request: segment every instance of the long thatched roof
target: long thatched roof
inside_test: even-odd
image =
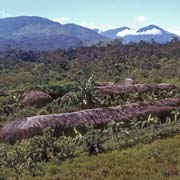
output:
[[[113,120],[119,121],[124,120],[131,120],[132,118],[145,117],[150,114],[155,115],[162,115],[170,112],[174,110],[180,110],[180,98],[168,98],[157,101],[149,102],[143,102],[124,105],[120,106],[105,108],[100,108],[81,111],[69,113],[57,114],[39,116],[29,117],[13,121],[9,123],[2,128],[0,132],[0,142],[14,143],[15,141],[24,139],[29,138],[41,134],[43,128],[52,128],[61,132],[67,129],[76,127],[79,128],[84,128],[89,126],[98,125],[104,125]]]
[[[132,84],[128,85],[124,84],[113,84],[101,86],[97,88],[101,93],[105,94],[109,94],[120,95],[126,93],[136,93],[136,92],[140,93],[145,92],[162,91],[162,90],[164,91],[179,90],[179,89],[176,85],[168,83],[146,83],[144,84]]]

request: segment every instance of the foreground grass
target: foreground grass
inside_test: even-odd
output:
[[[145,145],[139,145],[135,147],[126,150],[109,152],[109,153],[89,157],[85,155],[83,155],[77,158],[63,162],[61,165],[57,165],[49,163],[43,165],[43,169],[47,173],[42,177],[32,179],[54,180],[101,180],[105,179],[110,180],[165,180],[163,179],[172,180],[176,180],[180,179],[180,135],[171,138],[160,140],[154,141],[153,143]],[[21,179],[31,179],[25,176]]]

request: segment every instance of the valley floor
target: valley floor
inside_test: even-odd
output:
[[[180,135],[174,136],[176,137],[161,140],[157,140],[150,144],[143,145],[139,145],[133,148],[130,148],[126,150],[109,152],[109,153],[88,157],[85,154],[73,160],[66,161],[59,165],[55,165],[48,163],[44,164],[44,168],[46,175],[41,179],[46,180],[108,180],[166,180],[176,180],[180,179]],[[28,177],[25,178],[28,180]],[[39,180],[40,178],[36,178]]]

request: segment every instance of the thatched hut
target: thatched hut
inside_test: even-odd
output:
[[[29,91],[31,92],[26,92],[22,94],[21,99],[22,99],[21,101],[21,105],[24,106],[43,106],[52,101],[52,97],[46,93],[41,91]]]
[[[131,84],[131,81],[130,83],[112,84],[114,85],[102,86],[96,88],[103,94],[108,94],[119,95],[127,93],[141,93],[157,91],[170,91],[174,90],[179,91],[179,89],[176,85],[168,83],[163,83],[157,84],[159,83],[154,83],[136,84]]]
[[[180,110],[180,98],[168,98],[157,101],[136,103],[119,106],[106,108],[99,108],[81,111],[69,113],[57,114],[39,116],[29,117],[13,121],[9,123],[2,128],[0,132],[0,142],[12,143],[17,142],[15,141],[32,137],[40,134],[44,128],[50,128],[54,129],[59,133],[66,132],[66,130],[73,129],[74,127],[79,128],[85,128],[89,126],[104,125],[114,120],[119,121],[128,121],[133,118],[146,117],[151,114],[159,116],[163,115],[167,115],[167,114],[174,110]]]

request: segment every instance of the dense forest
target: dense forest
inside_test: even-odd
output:
[[[113,81],[117,82],[128,77],[140,81],[164,81],[167,79],[175,80],[180,76],[179,66],[180,42],[176,39],[168,44],[163,45],[152,42],[151,44],[143,42],[137,43],[139,44],[133,43],[127,45],[123,45],[118,40],[105,45],[101,44],[90,47],[81,47],[76,49],[62,50],[58,50],[51,52],[36,52],[30,51],[26,52],[16,49],[1,53],[0,59],[1,67],[0,85],[2,89],[12,89],[23,88],[27,86],[49,84],[63,84],[63,82],[73,82],[79,80],[88,79],[93,74],[96,81]]]
[[[164,44],[159,44],[154,42],[148,43],[143,42],[124,45],[119,39],[106,44],[102,43],[89,47],[81,47],[74,49],[50,51],[23,51],[19,49],[13,49],[0,53],[0,141],[5,143],[0,145],[0,179],[5,180],[10,178],[19,179],[52,179],[57,180],[64,179],[98,179],[98,175],[101,179],[107,175],[111,178],[116,179],[121,176],[115,173],[110,174],[111,166],[103,167],[99,173],[90,174],[91,168],[99,168],[102,166],[95,164],[99,167],[92,166],[94,160],[90,161],[90,164],[83,163],[82,159],[87,155],[91,156],[123,149],[132,148],[139,144],[146,144],[151,143],[157,139],[171,137],[179,134],[180,130],[179,120],[180,120],[179,110],[180,102],[180,41],[174,39],[170,43]],[[162,160],[158,151],[153,151],[149,148],[143,145],[144,151],[149,153],[148,158],[153,159],[157,164],[166,161],[168,170],[162,169],[163,173],[158,174],[159,179],[177,177],[179,172],[177,168],[178,160],[174,161],[173,157],[165,158],[167,155],[162,155],[164,159]],[[44,120],[45,127],[50,125],[55,128],[43,128],[37,129]],[[82,166],[89,168],[89,172],[84,169],[80,172],[78,168]],[[161,147],[163,143],[159,142],[153,146]],[[108,156],[114,163],[113,153]],[[70,166],[77,169],[73,171],[67,170]],[[34,120],[34,124],[29,124],[27,123]],[[136,156],[136,152],[132,152],[132,156]],[[29,130],[30,125],[35,128]],[[129,150],[123,152],[129,154]],[[66,160],[67,164],[61,164]],[[128,177],[128,171],[124,178]],[[71,161],[76,164],[70,165]],[[82,120],[89,119],[89,122]],[[49,118],[51,114],[56,114]],[[172,142],[168,142],[170,147]],[[144,178],[149,178],[149,176],[144,176]],[[174,141],[178,140],[175,136]],[[38,134],[42,129],[42,133]],[[92,157],[96,159],[100,157]],[[171,171],[174,167],[175,171]],[[74,175],[78,172],[78,176]],[[27,138],[31,139],[23,140]]]

